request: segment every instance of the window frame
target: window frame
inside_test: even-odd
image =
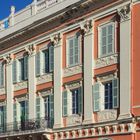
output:
[[[98,29],[98,58],[106,57],[111,55],[115,53],[116,51],[116,22],[114,21],[110,21],[108,22],[104,22],[106,23],[99,24]],[[102,36],[102,29],[105,27],[109,27],[107,26],[112,25],[114,29],[112,35],[113,35],[112,39],[113,37],[112,46],[112,52],[108,53],[108,52],[107,49],[108,51],[108,46],[106,46],[106,54],[102,54],[102,42],[101,44]]]

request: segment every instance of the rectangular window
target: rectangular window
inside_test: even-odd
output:
[[[28,76],[28,56],[24,56],[26,57],[19,59],[19,80],[22,81],[27,80]]]
[[[118,78],[116,78],[111,81],[106,82],[104,83],[98,82],[93,85],[93,108],[94,112],[103,110],[107,109],[111,109],[118,108],[119,106],[119,87]]]
[[[82,105],[83,107],[82,102],[82,87],[80,87],[75,89],[69,90],[65,90],[63,93],[63,97],[62,95],[63,101],[63,116],[66,116],[74,114],[81,114],[82,112]]]
[[[5,106],[0,106],[0,132],[4,132],[6,128],[6,110]]]
[[[101,57],[109,55],[113,53],[114,53],[115,35],[115,26],[114,28],[115,24],[114,23],[110,23],[99,27],[99,44],[98,42],[99,46],[99,56]]]
[[[48,49],[41,51],[36,54],[36,75],[43,75],[41,74],[52,72],[54,68],[54,47],[53,46],[49,46]]]
[[[80,37],[74,36],[67,39],[67,63],[68,67],[73,66],[74,66],[80,63],[80,47],[79,38]]]

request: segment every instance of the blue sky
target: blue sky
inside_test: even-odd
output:
[[[32,2],[34,0],[0,0],[0,20],[1,20],[9,16],[10,12],[10,8],[12,4],[13,5],[16,7],[16,11],[20,11],[18,10],[22,9]]]

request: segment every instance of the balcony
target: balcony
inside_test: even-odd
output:
[[[41,118],[39,119],[32,119],[24,121],[23,120],[20,122],[15,122],[4,125],[6,124],[4,124],[0,126],[0,138],[3,137],[9,136],[20,135],[24,133],[24,134],[28,134],[36,132],[43,132],[48,129],[52,129],[53,127],[53,122],[54,122],[53,118]]]

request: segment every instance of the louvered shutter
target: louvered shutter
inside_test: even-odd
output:
[[[113,99],[112,97],[113,101],[112,100],[113,103],[113,108],[118,108],[119,106],[119,82],[118,78],[116,78],[112,80],[112,91]]]
[[[1,105],[0,110],[0,132],[3,132],[4,128],[4,118],[3,107]]]
[[[99,83],[95,83],[93,86],[93,111],[96,112],[100,110],[100,84]]]
[[[68,56],[69,60],[68,58],[69,62],[69,66],[72,66],[74,63],[74,48],[73,43],[74,45],[73,40],[74,42],[73,38],[70,38],[68,42],[69,43],[68,46],[69,46],[68,50],[69,58]]]
[[[110,23],[107,27],[107,53],[109,54],[113,52],[114,50],[113,51],[114,47],[114,40],[115,30],[113,22],[111,25]]]
[[[28,120],[29,116],[29,101],[27,100],[25,100],[25,120]]]
[[[4,81],[4,67],[2,62],[0,62],[0,87],[3,87]]]
[[[78,64],[79,62],[80,56],[79,58],[80,54],[80,51],[79,40],[77,36],[75,36],[74,39],[74,65]]]
[[[54,48],[55,47],[51,46],[49,48],[49,71],[52,72],[54,68]]]
[[[43,68],[43,73],[48,73],[49,71],[49,50],[46,50],[42,52],[43,58],[42,62]]]
[[[7,105],[3,106],[3,111],[4,119],[3,117],[4,121],[4,131],[6,131],[6,118],[7,120],[6,111],[6,106]]]
[[[100,39],[101,43],[100,41],[101,47],[100,46],[101,51],[101,56],[104,55],[106,55],[107,51],[107,26],[103,26],[101,29],[101,33],[100,31],[101,37],[100,35],[101,41]]]
[[[37,53],[36,54],[36,76],[40,75],[40,52],[39,52]]]
[[[44,74],[45,72],[45,61],[46,57],[44,52],[40,51],[40,75]]]
[[[55,95],[51,94],[49,96],[50,101],[49,99],[50,103],[49,101],[50,107],[50,120],[49,118],[50,122],[50,127],[53,127],[54,121],[54,96]]]
[[[17,64],[16,60],[14,60],[12,66],[12,71],[13,83],[16,83],[17,81]]]
[[[40,119],[40,98],[38,96],[36,99],[36,118],[39,119]]]
[[[67,105],[68,100],[67,102],[67,91],[65,91],[67,90],[63,91],[62,97],[62,101],[63,105],[62,103],[63,116],[67,116],[68,112]]]
[[[78,95],[78,114],[82,114],[83,110],[83,87],[81,87],[77,90],[79,90]]]
[[[24,59],[24,79],[25,81],[28,77],[28,56],[25,56]]]

